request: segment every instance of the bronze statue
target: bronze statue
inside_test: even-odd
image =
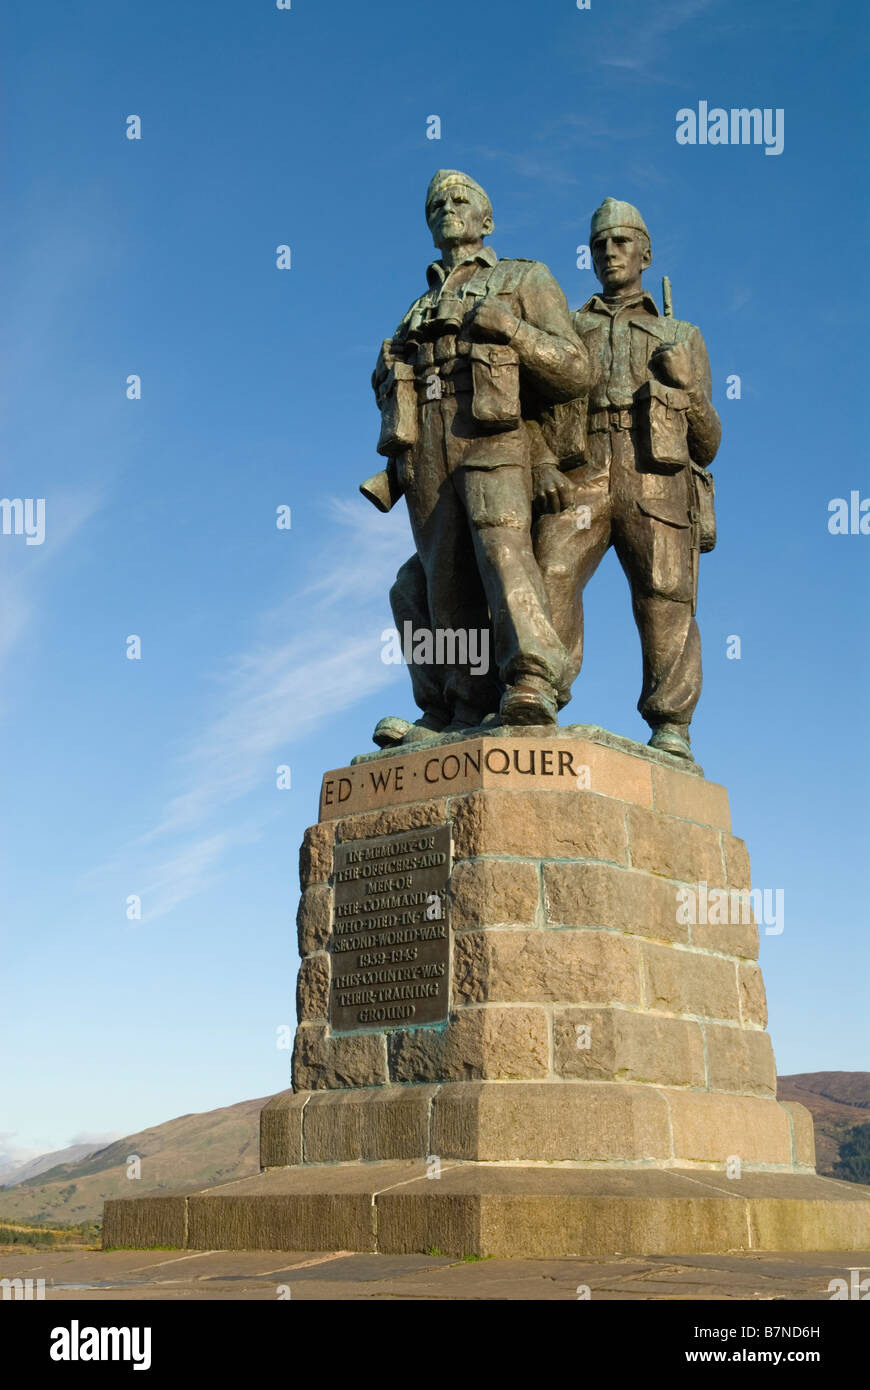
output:
[[[424,712],[414,725],[382,720],[375,738],[383,744],[474,727],[497,711],[500,724],[555,724],[566,654],[550,619],[548,598],[532,544],[533,463],[542,452],[540,418],[548,406],[572,400],[592,384],[588,351],[573,331],[566,298],[547,268],[537,261],[499,258],[483,241],[494,229],[490,201],[479,183],[460,171],[438,170],[426,195],[426,219],[441,257],[427,268],[428,289],[413,304],[382,348],[372,380],[383,418],[379,451],[389,459],[386,471],[362,487],[384,509],[404,492],[418,554],[401,572],[392,596],[398,630],[409,613],[438,632],[473,629],[491,631],[494,668],[484,677],[460,661],[410,666],[416,696]]]
[[[409,663],[414,695],[423,715],[413,724],[392,717],[379,722],[374,738],[383,747],[491,724],[555,724],[583,662],[583,589],[609,546],[613,544],[630,585],[643,656],[643,686],[638,708],[652,728],[651,747],[691,760],[689,726],[701,689],[700,643],[695,615],[699,554],[715,544],[710,465],[722,431],[711,401],[710,369],[703,339],[695,326],[673,319],[668,294],[663,318],[642,285],[642,272],[652,261],[649,235],[638,209],[608,197],[593,216],[589,245],[602,291],[571,317],[563,293],[545,266],[535,261],[499,260],[483,240],[494,229],[489,199],[478,183],[459,171],[439,170],[428,188],[425,215],[441,258],[427,268],[429,286],[383,345],[372,380],[383,420],[378,450],[387,457],[387,468],[360,489],[384,511],[406,495],[417,552],[400,570],[390,596],[397,629],[448,631],[475,629],[490,634],[495,663],[484,676],[454,657]]]
[[[573,315],[575,330],[599,371],[588,401],[587,442],[582,456],[559,461],[572,490],[566,498],[563,487],[551,500],[553,510],[536,521],[535,548],[549,596],[553,622],[569,653],[559,704],[566,703],[583,658],[582,590],[611,544],[629,581],[643,655],[643,683],[638,709],[652,729],[650,746],[691,760],[689,726],[701,689],[700,641],[695,616],[699,553],[713,546],[712,477],[705,471],[715,456],[722,430],[711,400],[711,375],[704,341],[695,326],[661,315],[642,285],[642,272],[651,262],[650,234],[634,206],[608,197],[593,215],[589,245],[602,291]]]

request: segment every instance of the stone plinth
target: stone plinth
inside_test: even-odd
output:
[[[729,893],[750,888],[747,849],[731,832],[727,793],[690,768],[630,744],[602,743],[564,731],[561,736],[488,736],[366,760],[324,776],[320,822],[308,831],[303,849],[299,937],[298,1027],[293,1062],[294,1096],[273,1102],[286,1138],[264,1146],[263,1165],[437,1156],[441,1158],[710,1167],[736,1157],[744,1168],[812,1172],[812,1131],[805,1111],[776,1104],[776,1077],[757,956],[758,932],[749,903]],[[329,1025],[335,846],[386,835],[408,844],[407,833],[447,823],[453,848],[447,907],[450,941],[449,1017],[444,1026],[376,1028],[334,1034]],[[728,893],[725,923],[708,921],[718,888]],[[268,1110],[263,1132],[278,1134]]]
[[[286,1167],[192,1195],[113,1200],[106,1203],[103,1240],[107,1247],[175,1246],[195,1250],[348,1250],[394,1254],[438,1251],[445,1254],[527,1258],[619,1254],[673,1255],[738,1251],[846,1251],[866,1249],[870,1195],[866,1188],[812,1176],[753,1173],[731,1182],[722,1174],[686,1174],[681,1170],[582,1169],[545,1165],[445,1164],[437,1181],[430,1178],[431,1167],[420,1160]]]
[[[318,824],[307,830],[301,854],[298,1007],[292,1090],[272,1099],[261,1116],[261,1178],[174,1202],[164,1219],[193,1249],[243,1241],[283,1248],[421,1250],[486,1254],[640,1253],[757,1248],[860,1248],[870,1243],[870,1191],[814,1177],[813,1121],[803,1106],[777,1102],[775,1062],[768,1033],[746,846],[731,833],[727,793],[692,766],[597,730],[577,726],[556,732],[508,730],[361,759],[324,777]],[[161,1222],[139,1199],[107,1204],[107,1230],[114,1245]],[[415,1025],[421,998],[438,1022]],[[443,871],[443,893],[431,894],[429,874]]]

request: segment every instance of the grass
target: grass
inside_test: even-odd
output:
[[[469,1254],[459,1258],[459,1262],[464,1263],[473,1263],[488,1260],[494,1257],[490,1255]],[[432,1257],[448,1257],[448,1254],[436,1246],[431,1246],[425,1252],[426,1255]]]
[[[0,1246],[8,1248],[56,1248],[90,1246],[99,1241],[100,1227],[98,1223],[86,1222],[69,1225],[58,1224],[30,1225],[22,1223],[0,1222]]]

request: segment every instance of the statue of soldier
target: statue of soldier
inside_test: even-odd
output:
[[[383,745],[477,726],[497,709],[501,724],[555,724],[566,654],[550,618],[548,598],[532,545],[533,464],[540,451],[539,417],[547,406],[572,400],[590,387],[589,352],[574,333],[566,298],[547,268],[537,261],[499,258],[483,241],[494,229],[490,202],[483,188],[465,173],[439,169],[426,192],[426,219],[441,257],[427,268],[428,290],[414,302],[382,349],[372,380],[383,420],[378,450],[389,459],[386,472],[363,485],[362,491],[385,510],[404,492],[418,554],[402,569],[391,596],[398,629],[407,613],[423,614],[435,632],[490,631],[495,669],[485,677],[457,658],[412,673],[415,694],[424,714],[412,725],[389,719],[380,722],[374,740]]]
[[[659,314],[654,300],[642,287],[642,272],[651,262],[650,236],[637,208],[608,197],[592,217],[590,242],[593,264],[602,290],[573,315],[575,330],[600,372],[588,400],[587,443],[582,455],[565,462],[562,453],[551,459],[550,511],[536,521],[534,547],[549,593],[552,618],[569,654],[560,704],[568,701],[572,681],[580,671],[583,649],[582,591],[611,544],[629,582],[643,656],[643,683],[638,709],[652,730],[649,746],[691,760],[689,725],[700,694],[702,680],[699,631],[695,619],[698,553],[713,546],[712,479],[705,471],[717,453],[722,427],[711,401],[712,385],[706,348],[697,327]]]

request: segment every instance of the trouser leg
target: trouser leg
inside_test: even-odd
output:
[[[432,629],[432,624],[428,602],[426,577],[420,558],[415,554],[401,566],[390,592],[390,603],[397,631],[407,658],[406,633]],[[442,667],[411,661],[408,666],[414,700],[421,710],[435,722],[446,724],[450,717],[444,690],[445,673]]]
[[[689,725],[700,695],[702,679],[699,629],[691,611],[691,604],[634,592],[632,596],[635,619],[640,634],[643,657],[643,684],[638,706],[641,715],[652,728],[664,723]]]
[[[562,707],[570,698],[572,685],[582,667],[584,629],[583,592],[610,544],[610,502],[605,479],[603,488],[588,491],[578,487],[572,506],[562,512],[542,514],[536,521],[533,533],[534,549],[548,596],[553,625],[567,653],[562,683],[559,689],[559,703]]]
[[[565,666],[565,651],[551,621],[546,589],[534,553],[531,536],[531,487],[528,469],[513,463],[490,468],[463,467],[455,474],[457,489],[463,500],[471,528],[478,568],[489,605],[495,648],[495,663],[500,679],[509,686],[531,676],[558,690]]]
[[[643,685],[637,709],[652,728],[667,722],[688,726],[700,696],[702,682],[700,636],[693,612],[692,541],[690,528],[675,526],[640,514],[636,507],[625,516],[616,540],[617,553],[630,584],[634,614],[640,637],[643,659]]]
[[[498,708],[502,688],[492,665],[489,611],[465,507],[455,487],[455,476],[437,468],[441,414],[427,411],[425,447],[419,467],[410,470],[406,495],[420,565],[425,578],[426,620],[423,626],[433,634],[433,661],[425,666],[426,690],[435,691],[451,722],[478,723]],[[415,603],[420,607],[421,595],[417,593]]]

